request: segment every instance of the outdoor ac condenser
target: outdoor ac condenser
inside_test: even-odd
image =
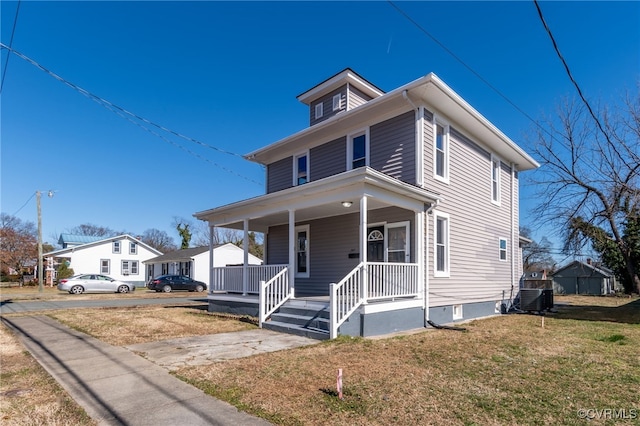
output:
[[[543,289],[528,289],[522,288],[520,291],[520,309],[524,311],[535,311],[539,312],[544,310],[545,306],[543,294]]]

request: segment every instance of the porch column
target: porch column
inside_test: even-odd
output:
[[[360,200],[360,248],[360,259],[365,265],[362,271],[361,289],[361,293],[363,300],[363,304],[367,304],[368,294],[368,285],[369,281],[368,276],[368,270],[366,266],[368,256],[367,235],[368,231],[367,202],[367,196],[364,194]]]
[[[248,229],[249,223],[248,219],[244,219],[243,224],[244,233],[243,238],[243,254],[244,256],[243,261],[243,296],[247,296],[248,284]]]
[[[415,263],[418,263],[418,275],[416,278],[420,286],[419,293],[425,292],[423,276],[424,278],[424,261],[425,245],[424,222],[424,212],[420,211],[416,211],[414,220],[415,224],[415,231],[414,240],[416,244]]]
[[[213,293],[214,290],[218,290],[219,283],[214,282],[214,244],[215,226],[211,225],[209,227],[210,236],[209,234],[209,260],[210,264],[209,271],[209,293]]]
[[[296,254],[296,247],[295,224],[295,210],[289,210],[289,282],[290,290],[293,295],[292,298],[295,298],[295,276]]]

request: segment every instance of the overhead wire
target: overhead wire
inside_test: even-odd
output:
[[[215,162],[213,162],[198,154],[172,141],[146,126],[140,123],[141,122],[158,129],[201,146],[211,149],[217,152],[241,158],[245,158],[240,154],[222,149],[205,143],[175,131],[127,110],[65,79],[24,54],[0,42],[0,47],[8,50],[22,59],[28,62],[62,83],[113,112],[132,123],[155,136],[160,138],[166,142],[171,144],[194,156],[211,164],[229,173],[233,174],[258,185],[263,184],[240,174]]]
[[[36,194],[36,192],[34,192],[26,201],[12,216],[16,216],[29,202]]]
[[[20,8],[21,0],[18,0],[16,9],[16,13],[14,19],[11,35],[9,43],[9,48],[13,47],[12,46],[19,13]],[[0,83],[0,93],[2,92],[6,74],[9,60],[10,56],[10,50],[7,54],[7,58],[5,62]]]

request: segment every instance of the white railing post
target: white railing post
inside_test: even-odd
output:
[[[337,337],[338,325],[337,327],[338,317],[338,302],[337,287],[336,283],[331,283],[330,286],[330,339],[333,339]]]
[[[368,290],[369,284],[369,264],[365,262],[360,266],[360,271],[358,275],[360,280],[361,288],[361,295],[363,302],[361,303],[366,304],[368,300],[369,294]]]
[[[263,323],[265,319],[266,303],[266,282],[263,280],[261,280],[259,290],[259,328],[262,328]]]

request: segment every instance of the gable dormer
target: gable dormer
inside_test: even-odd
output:
[[[299,101],[309,106],[310,110],[310,126],[312,126],[342,112],[350,110],[371,100],[384,94],[384,92],[366,80],[349,68],[346,69],[333,76],[296,97]]]

